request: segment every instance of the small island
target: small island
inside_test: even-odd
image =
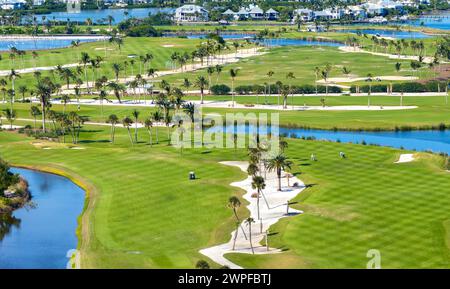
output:
[[[14,174],[9,171],[10,169],[8,163],[0,158],[0,214],[12,212],[14,210],[23,207],[31,198],[28,188],[28,184],[26,180],[22,178],[17,174]]]

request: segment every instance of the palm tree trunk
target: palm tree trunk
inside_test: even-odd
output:
[[[281,168],[279,168],[277,169],[278,183],[278,191],[281,191]]]
[[[130,128],[129,130],[129,126],[127,129],[131,144],[134,145],[133,139],[131,133]]]
[[[240,221],[235,208],[233,208],[233,211],[236,219],[239,224],[240,224]],[[240,227],[245,238],[247,241],[247,238],[244,228],[242,227],[242,223],[239,227]]]
[[[247,223],[249,224],[249,240],[252,252],[252,254],[254,254],[254,250],[251,237],[251,222]]]
[[[149,129],[149,134],[150,136],[149,143],[151,147],[153,143],[152,138],[152,131],[150,127]]]
[[[235,246],[238,233],[240,224],[239,223],[238,221],[236,224],[236,228],[233,241],[233,245],[232,249],[233,251],[235,250]]]

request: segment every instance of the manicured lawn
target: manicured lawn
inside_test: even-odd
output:
[[[346,53],[341,51],[337,48],[329,47],[291,47],[272,48],[267,54],[261,56],[244,59],[237,63],[224,66],[223,71],[219,76],[219,80],[216,82],[216,74],[212,76],[211,84],[225,84],[231,87],[231,78],[229,74],[230,68],[239,69],[238,74],[235,80],[235,86],[270,83],[274,83],[280,81],[286,84],[307,84],[314,85],[315,81],[315,67],[323,68],[327,63],[334,65],[329,77],[346,77],[341,70],[344,66],[351,71],[352,77],[365,77],[370,73],[374,76],[413,76],[413,72],[410,67],[410,61],[400,61],[381,56],[376,56],[363,53]],[[169,82],[176,85],[181,85],[185,77],[193,81],[200,75],[207,76],[206,70],[200,70],[195,72],[184,73],[162,77]],[[398,62],[402,63],[402,68],[400,72],[396,72],[394,64]],[[290,72],[294,73],[296,79],[286,79],[286,75]],[[428,73],[426,69],[421,72],[420,77],[425,77]],[[270,79],[266,74],[271,70],[275,73]],[[343,83],[349,87],[352,83]],[[414,76],[418,76],[418,72],[414,72]],[[319,80],[323,77],[319,76]]]
[[[382,111],[293,111],[289,109],[281,111],[238,109],[226,109],[204,108],[202,113],[217,113],[224,114],[228,112],[240,112],[244,113],[255,112],[280,112],[280,125],[330,129],[377,129],[392,130],[396,127],[407,126],[415,128],[424,128],[442,123],[450,125],[450,104],[445,104],[445,96],[421,97],[414,97],[404,97],[403,105],[416,105],[417,109]],[[103,122],[109,114],[115,114],[120,118],[131,115],[131,111],[135,108],[141,112],[141,120],[147,117],[157,108],[147,108],[127,106],[104,106],[104,117],[100,116],[101,106],[82,105],[79,113],[92,121]],[[367,105],[367,97],[343,96],[328,96],[325,103],[330,106],[349,105]],[[371,96],[371,104],[375,106],[400,105],[399,97],[378,96]],[[294,105],[312,105],[321,106],[320,97],[311,96],[294,97]],[[18,118],[31,118],[29,104],[16,103],[14,107],[18,114]],[[254,95],[237,97],[237,103],[256,103],[257,99]],[[230,100],[230,96],[206,96],[205,99]],[[63,105],[53,105],[52,109],[56,111],[63,111]],[[77,105],[67,105],[67,111],[77,111]],[[268,102],[273,104],[277,103],[277,97],[269,97]],[[0,104],[0,109],[7,109],[8,105]],[[189,96],[186,101],[199,98]],[[263,101],[264,97],[260,96],[259,103]],[[291,106],[291,97],[287,103]]]
[[[141,130],[140,144],[131,149],[125,129],[118,129],[117,145],[110,145],[107,141],[109,137],[109,128],[99,127],[86,127],[81,136],[80,146],[85,150],[71,150],[51,143],[45,144],[53,149],[44,150],[31,144],[34,139],[21,137],[15,134],[0,132],[0,155],[13,164],[33,166],[52,170],[59,170],[66,174],[74,175],[83,181],[94,187],[89,193],[95,209],[89,212],[89,238],[81,243],[82,267],[119,268],[193,268],[198,259],[206,259],[196,251],[204,247],[226,241],[234,225],[231,210],[227,208],[228,198],[232,195],[242,193],[229,185],[233,180],[242,178],[243,174],[228,167],[218,164],[219,161],[243,157],[245,152],[238,152],[236,156],[234,150],[211,151],[207,150],[186,151],[182,157],[177,150],[162,143],[151,148],[145,143],[148,139],[147,131]],[[195,171],[199,179],[195,181],[188,181],[189,171]],[[160,141],[164,141],[166,134],[165,129],[159,129]],[[243,208],[239,213],[245,215]]]
[[[286,252],[277,255],[255,256],[243,254],[228,254],[229,259],[246,268],[365,268],[369,259],[365,256],[369,249],[378,249],[381,254],[381,267],[386,268],[450,268],[450,262],[448,240],[450,200],[446,197],[450,194],[450,175],[441,168],[442,161],[439,157],[420,153],[417,160],[410,163],[394,164],[399,155],[398,151],[385,148],[307,141],[291,141],[287,154],[293,159],[295,166],[293,172],[299,173],[298,177],[311,187],[304,191],[294,200],[300,202],[292,207],[305,211],[303,215],[283,219],[270,229],[269,244],[273,247],[280,248]],[[318,158],[317,162],[309,162],[309,156],[313,152]],[[348,156],[346,160],[339,159],[339,151],[344,151]]]
[[[14,164],[61,171],[76,177],[90,187],[89,195],[91,208],[88,212],[88,238],[84,235],[80,245],[83,267],[120,268],[192,268],[197,260],[206,258],[197,253],[199,249],[227,241],[234,224],[231,212],[226,206],[228,196],[243,193],[228,185],[245,177],[239,170],[217,164],[224,160],[246,160],[245,150],[185,149],[183,154],[165,144],[166,129],[159,129],[160,144],[150,148],[145,142],[148,137],[144,129],[139,130],[141,143],[131,149],[125,129],[118,129],[116,145],[107,144],[109,128],[86,126],[82,133],[80,146],[83,150],[72,150],[49,143],[46,151],[32,144],[35,140],[0,131],[0,155]],[[288,250],[284,254],[267,256],[230,256],[232,260],[245,267],[313,267],[360,268],[365,266],[367,249],[381,250],[383,267],[449,267],[449,262],[446,241],[450,204],[446,197],[450,192],[449,174],[441,170],[442,158],[422,153],[417,163],[393,164],[400,151],[387,148],[313,141],[289,140],[288,156],[294,161],[293,172],[310,187],[298,196],[296,207],[305,211],[304,215],[283,220],[271,229],[270,245]],[[188,171],[195,171],[199,179],[195,181],[188,181]],[[316,154],[318,162],[311,163],[308,156],[312,153]],[[341,150],[349,157],[342,161],[338,156]],[[244,216],[248,213],[241,207],[240,214]]]

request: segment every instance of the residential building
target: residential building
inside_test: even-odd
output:
[[[196,5],[185,5],[180,7],[175,10],[174,20],[178,22],[191,22],[208,21],[209,17],[209,12],[204,8],[200,6]]]

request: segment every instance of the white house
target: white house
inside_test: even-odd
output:
[[[208,21],[209,17],[209,15],[208,11],[204,8],[200,6],[196,5],[185,5],[180,7],[175,10],[174,20],[178,22],[189,22]]]
[[[366,18],[367,16],[366,10],[359,6],[348,6],[346,10],[345,9],[345,14],[355,19],[361,20]]]
[[[294,16],[293,18],[294,22],[297,18],[300,18],[301,21],[308,22],[313,20],[314,16],[314,14],[312,10],[308,9],[297,9],[293,11]]]
[[[250,7],[249,11],[249,17],[254,20],[260,20],[264,19],[264,11],[257,5]]]
[[[269,9],[265,12],[265,18],[268,20],[277,20],[279,17],[279,12],[271,8]]]
[[[6,10],[12,10],[22,8],[26,3],[26,1],[24,0],[0,0],[0,5],[1,9]]]

